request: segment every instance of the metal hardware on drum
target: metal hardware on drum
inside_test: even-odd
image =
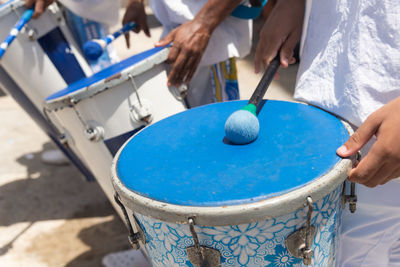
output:
[[[190,105],[187,98],[188,94],[188,86],[184,83],[177,87],[173,86],[168,87],[173,96],[179,101],[183,102],[186,108],[190,109]]]
[[[342,208],[344,209],[345,206],[348,202],[349,204],[349,209],[351,213],[355,213],[356,209],[357,199],[357,195],[355,194],[355,190],[356,184],[353,182],[350,183],[350,194],[348,195],[346,195],[346,187],[347,181],[344,181],[343,185],[342,202]],[[357,165],[360,160],[361,160],[361,156],[362,156],[360,151],[358,151],[356,155],[356,160],[354,165]]]
[[[84,134],[88,140],[95,142],[99,142],[99,141],[103,140],[104,136],[104,129],[102,126],[98,125],[91,126],[88,122],[85,121],[83,117],[78,111],[75,106],[75,102],[71,100],[71,104],[72,108],[77,116],[80,122],[81,122],[85,129],[84,132]],[[95,122],[92,123],[95,124]]]
[[[134,214],[132,212],[132,214],[137,231],[136,233],[135,233],[131,224],[130,221],[128,214],[123,204],[120,200],[119,195],[115,192],[114,199],[115,201],[121,209],[123,213],[125,221],[125,224],[128,229],[129,233],[128,238],[130,244],[131,244],[132,248],[136,250],[140,249],[140,245],[139,241],[141,241],[144,245],[146,242],[146,238],[144,232],[140,226]]]
[[[190,229],[194,242],[194,246],[188,247],[186,249],[187,255],[190,262],[196,267],[216,267],[220,266],[221,254],[218,250],[204,246],[200,246],[197,234],[194,228],[195,223],[193,218],[189,218],[188,221]]]
[[[141,121],[147,124],[151,123],[152,119],[152,115],[150,111],[142,102],[138,93],[138,89],[132,75],[128,74],[129,79],[131,82],[132,87],[137,99],[139,106],[133,105],[130,107],[131,117],[132,118],[137,121]]]
[[[285,245],[291,255],[297,258],[302,258],[305,265],[311,265],[312,259],[314,253],[311,247],[314,237],[316,229],[311,223],[311,217],[313,210],[313,201],[311,197],[307,197],[307,203],[308,209],[306,226],[296,231],[289,235],[285,241]]]
[[[42,112],[43,110],[44,117],[49,124],[53,127],[56,132],[58,136],[58,140],[63,146],[68,147],[69,145],[69,139],[66,133],[62,133],[56,126],[49,117],[49,116],[48,112],[50,111],[51,113],[51,110],[50,110],[45,107],[43,107]]]
[[[351,213],[355,213],[356,209],[357,197],[355,193],[355,183],[353,182],[350,183],[350,195],[346,195],[346,187],[347,181],[344,181],[343,184],[343,190],[342,203],[342,207],[343,209],[348,202],[349,204],[349,209]]]
[[[24,31],[26,32],[30,41],[36,41],[37,37],[37,31],[29,26],[28,24],[29,23],[25,24],[21,32]],[[19,20],[21,18],[21,14],[18,11],[13,5],[12,8],[12,9],[14,13],[15,13]]]
[[[89,127],[89,128],[85,130],[85,136],[86,136],[88,140],[95,142],[99,142],[99,141],[103,140],[104,134],[104,128],[100,126],[96,126],[92,127]]]
[[[68,139],[66,135],[67,134],[60,134],[58,138],[58,140],[59,140],[61,144],[66,145],[68,145]]]

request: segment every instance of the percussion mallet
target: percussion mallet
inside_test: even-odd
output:
[[[34,9],[28,9],[23,13],[21,17],[12,29],[7,37],[0,45],[0,60],[4,54],[13,41],[27,22],[31,19],[34,12]]]
[[[275,75],[280,65],[280,59],[279,54],[270,62],[268,67],[265,71],[260,81],[250,99],[247,105],[240,110],[236,111],[229,116],[225,124],[225,130],[226,138],[230,141],[235,144],[247,144],[253,141],[257,138],[259,130],[259,122],[257,116],[257,109]]]
[[[84,54],[88,59],[93,60],[97,60],[102,54],[106,46],[108,45],[121,35],[137,27],[137,24],[133,22],[130,22],[125,24],[122,28],[115,32],[101,39],[95,39],[88,41],[84,44],[83,49]]]

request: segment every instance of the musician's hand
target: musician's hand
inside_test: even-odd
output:
[[[168,54],[167,63],[173,64],[168,77],[168,85],[180,86],[183,83],[189,83],[194,74],[207,47],[212,32],[201,23],[197,22],[196,19],[183,24],[169,33],[164,39],[155,44],[158,46],[163,46],[172,42],[173,44]]]
[[[355,182],[363,184],[369,187],[373,187],[384,184],[391,180],[400,176],[400,144],[399,140],[400,132],[400,96],[373,113],[368,118],[360,127],[349,139],[346,143],[337,150],[337,154],[342,157],[347,157],[356,153],[375,135],[376,141],[366,156],[361,160],[357,166],[350,171],[349,176],[349,180]]]
[[[293,56],[293,51],[299,40],[300,40],[304,14],[305,2],[304,0],[279,0],[261,29],[259,42],[258,42],[255,55],[255,72],[257,73],[261,70],[266,68],[272,60],[277,54],[278,50],[281,49],[280,52],[281,67],[288,67],[288,65],[296,62]]]
[[[32,8],[32,7],[35,3],[34,13],[32,17],[35,19],[41,16],[49,5],[56,1],[54,0],[25,0],[25,6],[28,8]]]
[[[135,22],[138,26],[132,30],[137,33],[141,31],[142,29],[146,36],[150,37],[150,33],[147,21],[147,16],[145,12],[143,1],[144,0],[131,0],[128,5],[125,12],[122,22],[123,26],[124,25],[129,22]],[[128,31],[125,35],[126,44],[129,49],[130,46],[129,33]]]

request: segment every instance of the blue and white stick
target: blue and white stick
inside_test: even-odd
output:
[[[27,9],[23,14],[19,20],[12,29],[7,37],[0,45],[0,59],[1,59],[7,49],[25,25],[32,17],[34,10],[32,9]]]
[[[107,45],[109,44],[121,35],[137,27],[137,24],[133,22],[128,22],[130,23],[125,24],[121,29],[101,39],[94,39],[89,41],[85,43],[83,47],[83,51],[87,59],[92,60],[96,60],[100,57],[104,50]]]

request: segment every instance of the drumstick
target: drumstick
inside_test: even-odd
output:
[[[225,133],[228,140],[235,144],[247,144],[253,141],[257,138],[259,130],[259,122],[257,116],[257,109],[276,73],[280,65],[280,59],[279,54],[271,61],[268,67],[265,71],[260,81],[250,99],[247,105],[241,109],[231,114],[228,118],[225,124]]]
[[[34,9],[28,9],[23,13],[21,17],[12,29],[7,37],[0,45],[0,60],[4,54],[13,41],[27,22],[31,19],[34,12]]]
[[[96,60],[100,57],[104,50],[107,45],[108,45],[117,38],[121,35],[137,27],[137,24],[133,22],[130,22],[125,24],[122,28],[115,32],[101,39],[94,39],[86,42],[83,47],[83,51],[86,57],[87,58],[91,60]]]

